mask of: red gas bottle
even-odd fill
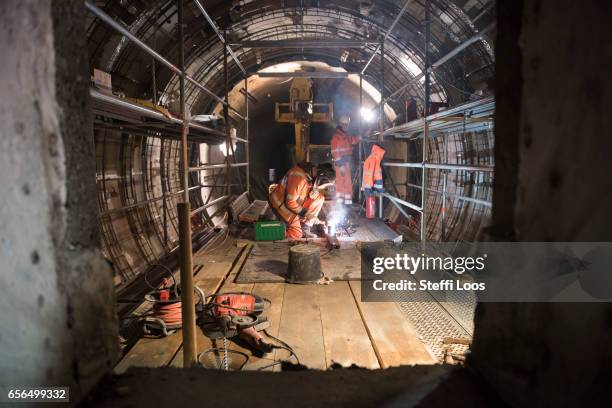
[[[371,219],[375,218],[376,211],[376,207],[375,196],[371,195],[367,197],[366,196],[365,209],[366,218]]]

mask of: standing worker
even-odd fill
[[[331,163],[325,163],[315,166],[308,162],[301,162],[289,170],[279,184],[272,184],[269,188],[268,200],[273,210],[286,224],[286,238],[293,239],[318,237],[310,231],[313,225],[323,223],[317,218],[325,200],[323,190],[334,183],[335,174]]]
[[[347,133],[351,118],[347,115],[342,115],[339,120],[339,123],[331,139],[331,152],[336,174],[336,186],[337,202],[341,204],[351,205],[353,194],[352,178],[353,156],[352,145],[359,143],[359,136],[352,136]]]

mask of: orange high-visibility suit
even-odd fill
[[[325,199],[323,195],[319,194],[318,189],[313,188],[313,179],[311,175],[298,165],[290,169],[279,184],[271,186],[268,198],[273,209],[276,213],[287,225],[286,232],[286,238],[298,239],[303,237],[303,232],[301,223],[309,223],[304,219],[308,214],[317,217],[324,203]]]
[[[377,145],[372,145],[371,153],[365,161],[363,167],[362,187],[368,194],[372,189],[383,190],[383,181],[381,163],[383,157],[386,151],[381,147]]]
[[[353,158],[352,151],[352,145],[359,143],[359,137],[347,135],[341,127],[337,127],[335,132],[332,137],[331,142],[331,151],[334,167],[336,174],[336,186],[337,202],[347,204],[352,204],[353,191],[351,170]]]

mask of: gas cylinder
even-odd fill
[[[375,218],[376,211],[376,207],[375,196],[371,195],[367,197],[366,196],[365,209],[366,218],[371,219]]]

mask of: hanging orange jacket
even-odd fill
[[[385,153],[384,149],[377,145],[373,145],[371,153],[365,161],[363,167],[362,189],[374,189],[383,190],[383,181],[381,164],[380,164]]]
[[[291,222],[296,216],[303,217],[309,209],[302,207],[313,187],[313,179],[305,170],[298,166],[295,166],[286,173],[281,182],[269,193],[269,201],[275,211],[287,222]]]

